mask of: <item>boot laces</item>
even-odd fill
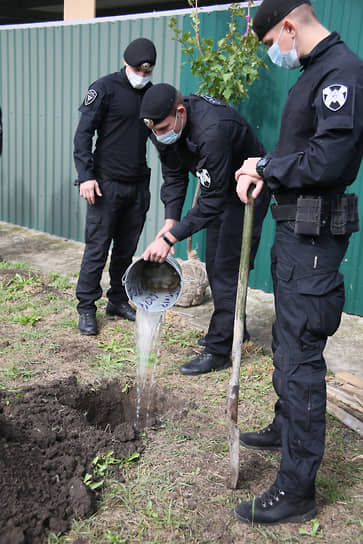
[[[94,321],[95,318],[93,314],[89,312],[84,314],[84,319],[87,326],[91,325]]]
[[[257,432],[259,433],[256,434],[264,434],[268,432],[271,432],[272,430],[272,429],[271,425],[268,425],[268,426]]]
[[[285,496],[285,492],[281,489],[274,485],[261,495],[260,500],[261,504],[263,508],[271,507],[273,506],[281,500],[281,498]]]

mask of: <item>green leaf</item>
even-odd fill
[[[93,483],[89,484],[89,487],[93,490],[95,490],[103,486],[104,482],[104,480],[100,480],[102,481],[92,482]]]

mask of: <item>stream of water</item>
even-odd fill
[[[137,392],[136,421],[135,425],[136,429],[148,425],[154,378],[159,354],[161,327],[165,312],[175,304],[181,292],[183,284],[180,266],[174,259],[168,257],[166,261],[161,264],[140,259],[131,265],[123,278],[127,294],[136,307],[136,322],[135,326],[136,342]]]
[[[136,429],[138,429],[140,424],[141,406],[143,401],[145,408],[145,426],[148,422],[152,393],[152,389],[154,378],[160,347],[160,343],[161,325],[164,317],[165,311],[151,312],[138,307],[136,313],[136,324],[135,328],[136,334],[136,356],[137,378],[137,396],[136,419]]]

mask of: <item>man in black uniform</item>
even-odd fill
[[[363,153],[363,62],[347,48],[336,32],[331,33],[318,21],[309,0],[264,0],[254,16],[253,28],[259,39],[269,47],[269,57],[278,65],[287,68],[302,66],[303,73],[290,91],[282,117],[280,136],[275,150],[260,159],[248,159],[236,173],[237,191],[242,201],[247,204],[249,185],[255,184],[254,198],[266,184],[273,192],[272,214],[276,222],[276,234],[271,254],[276,316],[273,332],[274,373],[273,383],[278,396],[273,423],[258,432],[241,433],[240,440],[245,447],[260,449],[282,449],[282,458],[275,482],[267,491],[253,501],[239,503],[235,510],[235,516],[243,522],[270,523],[309,520],[316,515],[315,478],[324,452],[326,396],[325,381],[326,367],[323,354],[327,339],[338,328],[344,303],[344,280],[339,271],[352,232],[359,230],[356,195],[344,193],[357,176]]]
[[[173,245],[207,226],[206,266],[214,303],[214,311],[205,340],[205,349],[201,355],[180,367],[181,373],[195,375],[231,366],[230,353],[232,345],[235,302],[241,245],[244,207],[239,200],[235,191],[234,172],[242,157],[256,156],[263,152],[263,147],[244,118],[234,109],[223,102],[207,96],[191,95],[183,98],[175,88],[167,84],[160,84],[152,87],[145,93],[140,114],[153,132],[152,139],[159,152],[164,182],[161,191],[161,198],[165,205],[165,224],[143,255],[144,259],[162,262],[168,255]],[[267,191],[257,199],[253,240],[251,267],[257,251],[263,220],[268,207],[269,196]],[[200,182],[201,193],[195,206],[179,221],[189,179],[189,172],[197,176]]]
[[[145,38],[138,38],[128,45],[124,53],[124,66],[120,71],[101,78],[92,84],[80,108],[81,116],[74,140],[74,156],[81,196],[88,201],[85,241],[86,245],[76,290],[76,295],[79,301],[77,308],[80,315],[79,326],[81,334],[92,335],[98,334],[95,301],[102,296],[100,281],[111,243],[113,243],[109,272],[110,276],[110,288],[106,294],[109,300],[106,310],[106,315],[119,316],[134,322],[135,312],[128,303],[128,299],[122,283],[122,276],[130,264],[140,236],[150,202],[149,184],[150,172],[146,162],[146,141],[151,132],[139,118],[140,104],[145,91],[151,86],[150,79],[156,59],[156,51],[153,43]],[[92,150],[92,141],[96,131],[97,135],[96,147]]]

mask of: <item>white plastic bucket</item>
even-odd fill
[[[133,262],[126,271],[122,279],[128,297],[133,304],[137,307],[147,311],[154,312],[164,311],[172,307],[176,302],[181,294],[183,286],[183,280],[181,268],[178,262],[173,257],[168,257],[163,263],[157,263],[145,260],[141,258]]]

